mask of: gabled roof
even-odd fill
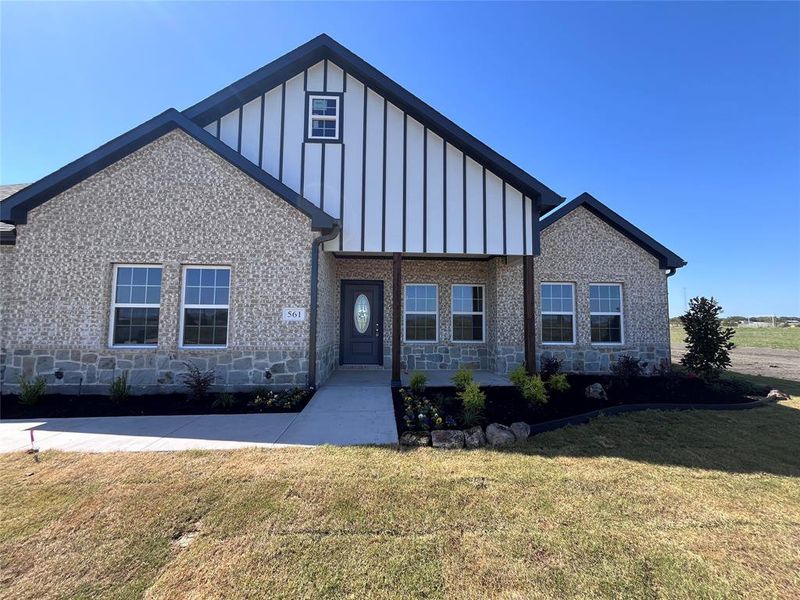
[[[546,215],[540,221],[540,231],[544,231],[549,226],[579,207],[584,207],[632,241],[650,253],[658,259],[660,268],[665,269],[675,269],[687,265],[686,261],[659,243],[651,237],[589,194],[585,192],[574,199]]]
[[[185,115],[203,127],[238,107],[250,101],[322,60],[327,59],[387,98],[391,102],[474,159],[487,165],[499,176],[531,198],[539,199],[541,212],[545,212],[557,206],[564,198],[461,128],[427,104],[327,35],[321,34],[303,45],[230,85],[184,111]]]
[[[54,196],[121,159],[174,129],[180,129],[310,217],[313,229],[324,230],[332,228],[336,220],[302,196],[295,192],[206,131],[172,107],[166,111],[36,182],[28,186],[0,202],[0,220],[18,224],[26,224],[28,212]]]

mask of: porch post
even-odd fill
[[[537,370],[535,351],[535,333],[536,319],[534,298],[535,294],[534,271],[534,256],[523,256],[523,297],[524,309],[523,313],[524,323],[524,348],[525,366],[528,374],[534,374]]]
[[[392,260],[392,366],[391,385],[398,388],[401,384],[401,354],[400,350],[401,344],[401,310],[402,296],[401,273],[401,253],[393,253]]]

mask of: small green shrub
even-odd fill
[[[253,398],[247,405],[258,410],[267,411],[270,409],[277,409],[289,411],[293,410],[308,398],[311,392],[302,388],[297,387],[286,390],[275,391],[264,388],[257,390]]]
[[[190,399],[196,401],[201,401],[207,396],[209,388],[212,386],[215,380],[215,370],[203,371],[193,363],[187,361],[183,363],[187,367],[187,372],[182,375],[183,380],[190,393]]]
[[[731,327],[724,327],[720,315],[723,309],[714,298],[697,297],[690,300],[689,308],[685,314],[679,317],[686,333],[686,351],[681,360],[681,364],[691,371],[707,380],[714,379],[732,363],[728,352],[736,346],[731,340],[735,332]]]
[[[20,404],[29,405],[34,405],[39,402],[46,389],[46,382],[44,378],[38,375],[33,381],[28,380],[28,378],[20,376],[18,382],[20,387],[19,400],[18,400]]]
[[[551,392],[562,393],[568,391],[571,387],[569,383],[565,374],[561,373],[556,373],[551,375],[546,384]]]
[[[547,403],[548,397],[544,382],[539,375],[529,376],[524,367],[520,365],[510,373],[510,379],[523,397],[532,407]]]
[[[212,408],[228,409],[232,408],[238,404],[238,399],[232,394],[227,392],[223,392],[218,394],[212,403]]]
[[[483,418],[486,400],[486,395],[475,382],[470,382],[457,395],[461,401],[463,406],[463,420],[465,426],[470,427],[480,424]]]
[[[542,378],[547,382],[551,377],[560,373],[561,365],[561,361],[554,357],[550,356],[541,358],[541,367],[540,371]]]
[[[128,375],[127,371],[123,371],[121,375],[113,379],[110,385],[110,397],[111,401],[117,404],[124,402],[128,399],[130,391],[130,387],[127,382]]]
[[[633,378],[642,376],[643,372],[643,365],[639,360],[628,355],[621,355],[611,367],[610,370],[614,379],[614,384],[619,388],[623,389],[627,388]]]
[[[398,391],[402,399],[404,412],[403,421],[407,429],[412,431],[438,429],[444,427],[453,427],[457,424],[453,417],[445,414],[441,408],[441,396],[435,403],[423,395],[415,394],[401,387]]]
[[[409,386],[412,392],[419,395],[424,394],[427,384],[427,378],[425,374],[420,372],[416,372],[411,375]]]
[[[473,375],[471,370],[464,368],[458,370],[451,380],[456,388],[461,391],[464,391],[469,385],[473,383]]]

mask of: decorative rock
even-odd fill
[[[486,437],[480,425],[464,430],[465,444],[466,448],[476,448],[486,446]]]
[[[585,390],[585,396],[590,399],[599,400],[607,400],[607,395],[605,390],[600,383],[595,383],[588,386]]]
[[[491,423],[486,429],[486,437],[490,446],[504,446],[514,443],[517,439],[512,429],[504,425],[496,423]]]
[[[464,448],[465,440],[464,432],[459,430],[435,430],[431,432],[432,447],[448,449],[455,449]]]
[[[414,432],[410,431],[403,433],[400,437],[399,442],[401,446],[429,446],[431,443],[431,436],[429,432]]]
[[[786,393],[780,391],[776,389],[772,389],[766,396],[768,400],[777,401],[782,401],[789,400],[790,396]]]
[[[517,441],[522,441],[528,438],[530,433],[530,427],[527,423],[521,422],[516,422],[511,424],[511,429],[516,437]]]

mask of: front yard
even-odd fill
[[[800,400],[740,412],[650,412],[598,419],[590,424],[543,434],[503,451],[442,452],[427,448],[405,451],[383,448],[331,448],[217,452],[102,454],[45,453],[37,463],[30,454],[0,457],[0,596],[7,598],[160,598],[433,597],[616,598],[793,597],[800,595]]]

